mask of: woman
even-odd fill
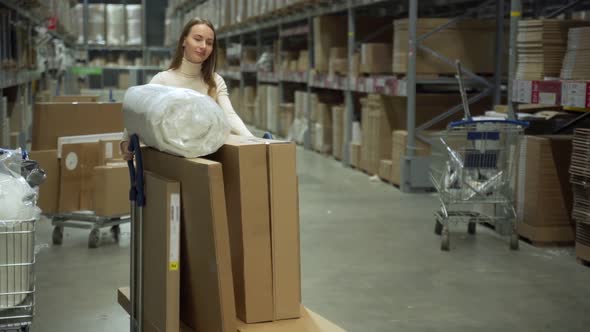
[[[186,24],[179,39],[174,56],[169,69],[154,76],[150,83],[182,88],[188,88],[212,97],[224,111],[231,128],[232,133],[244,136],[253,136],[233,108],[228,93],[227,87],[222,77],[215,72],[217,53],[217,45],[216,34],[212,23],[205,19],[194,18]],[[124,160],[133,160],[133,154],[128,151],[128,139],[126,134],[120,146]]]

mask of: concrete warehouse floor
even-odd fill
[[[466,227],[454,228],[450,253],[439,251],[439,238],[433,234],[433,213],[439,204],[434,194],[403,194],[390,185],[370,181],[366,175],[343,167],[335,161],[312,152],[299,150],[303,303],[308,307],[350,331],[362,332],[415,331],[588,331],[590,327],[590,268],[577,264],[570,249],[538,249],[522,243],[520,252],[509,252],[507,241],[481,226],[476,237],[466,236]],[[116,301],[116,287],[128,285],[129,241],[128,225],[123,228],[123,238],[119,244],[109,242],[96,249],[87,249],[88,230],[66,229],[63,246],[51,246],[51,227],[48,219],[38,223],[37,288],[37,304],[34,331],[128,331],[128,318]]]

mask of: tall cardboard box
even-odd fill
[[[144,169],[181,183],[181,253],[181,293],[180,302],[181,320],[195,330],[202,332],[236,332],[236,316],[227,214],[222,169],[220,163],[199,158],[191,159],[174,156],[148,148],[143,148]]]
[[[62,147],[62,157],[60,163],[60,169],[59,212],[69,212],[83,210],[94,210],[94,178],[93,180],[94,167],[98,165],[98,149],[99,145],[96,141],[95,143],[64,144]]]
[[[362,149],[362,148],[361,144],[355,143],[351,143],[350,146],[350,159],[351,164],[354,168],[361,169]]]
[[[519,219],[519,234],[534,242],[569,242],[574,240],[574,223],[571,218],[571,212],[573,201],[573,195],[570,181],[569,168],[571,160],[572,142],[572,136],[526,136],[522,144],[517,182],[517,212]]]
[[[57,148],[57,138],[65,136],[70,136],[122,132],[124,128],[123,124],[122,107],[122,103],[39,103],[35,104],[33,128],[33,135],[32,150],[44,150]]]
[[[405,130],[395,130],[392,135],[392,155],[391,174],[390,181],[394,184],[400,186],[401,184],[401,164],[403,163],[403,159],[406,154],[406,149],[408,132]],[[431,153],[431,149],[430,145],[426,143],[419,139],[415,139],[416,145],[415,156],[429,156]]]
[[[39,166],[46,172],[46,180],[39,186],[39,196],[37,204],[41,209],[43,214],[50,214],[58,212],[59,187],[60,185],[60,165],[59,160],[57,157],[57,150],[47,150],[43,151],[31,151],[29,154],[29,158],[38,162]]]
[[[169,180],[149,172],[145,172],[145,181],[146,203],[144,210],[142,232],[144,246],[142,255],[143,261],[143,325],[147,331],[176,332],[180,330],[180,227],[181,211],[180,182]]]
[[[252,323],[274,320],[273,295],[273,285],[271,247],[271,231],[267,159],[266,145],[262,142],[231,135],[224,145],[216,153],[206,158],[222,163],[232,258],[232,266],[237,315],[243,322]]]
[[[129,172],[126,163],[120,163],[103,166],[95,166],[93,172],[94,190],[93,199],[93,208],[96,215],[103,216],[113,216],[128,215],[130,212],[129,193],[130,183]]]
[[[333,106],[332,109],[332,135],[333,133],[332,141],[333,145],[332,154],[337,160],[341,160],[343,157],[344,130],[344,114],[345,110],[344,106]]]
[[[315,70],[319,72],[328,72],[331,47],[337,47],[345,48],[347,44],[347,35],[342,28],[347,26],[347,18],[343,16],[319,16],[314,18],[313,22],[314,42],[314,60]]]
[[[392,162],[391,160],[381,160],[379,170],[378,177],[385,181],[390,182],[391,178]]]

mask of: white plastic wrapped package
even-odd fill
[[[40,215],[40,210],[36,207],[37,197],[37,193],[27,182],[25,178],[21,176],[21,167],[23,162],[20,149],[15,150],[3,150],[0,158],[0,226],[7,225],[12,226],[19,222],[25,220],[35,219]]]
[[[106,26],[107,30],[107,44],[116,46],[124,44],[125,40],[125,6],[118,4],[106,4],[107,22]]]
[[[137,134],[142,142],[161,151],[189,158],[204,156],[215,152],[223,145],[230,132],[230,127],[223,111],[215,101],[210,97],[190,89],[176,88],[155,84],[149,84],[130,88],[125,95],[123,106],[124,124],[129,134]]]

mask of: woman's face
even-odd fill
[[[191,62],[196,63],[202,63],[209,58],[213,50],[214,38],[214,33],[211,28],[204,24],[197,24],[192,27],[189,32],[183,43],[184,49],[184,57]]]

